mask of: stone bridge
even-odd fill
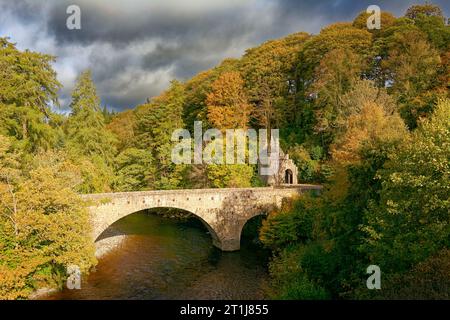
[[[272,188],[274,187],[256,188],[224,189],[210,189],[154,191],[83,195],[84,199],[89,201],[93,227],[93,239],[98,239],[103,232],[115,222],[129,215],[146,209],[161,208],[175,208],[187,211],[199,218],[207,228],[212,237],[214,245],[224,251],[234,251],[240,249],[241,232],[246,222],[257,215],[267,214],[270,209],[281,206],[283,199],[299,195],[308,190],[320,190],[321,186],[307,185],[295,185],[295,186]]]

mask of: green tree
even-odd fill
[[[66,128],[68,144],[69,148],[76,152],[77,155],[92,156],[101,156],[107,164],[111,164],[115,152],[114,145],[114,136],[105,129],[105,121],[100,104],[100,100],[97,94],[95,86],[92,80],[91,71],[85,71],[80,75],[76,86],[72,94],[71,113],[67,121]]]
[[[71,113],[65,125],[67,150],[73,160],[84,164],[82,168],[82,173],[85,183],[80,187],[80,191],[89,193],[109,191],[113,173],[112,165],[116,151],[115,146],[116,139],[110,131],[106,130],[105,121],[100,105],[100,100],[97,95],[95,86],[92,80],[90,70],[82,73],[72,94]]]
[[[438,74],[441,62],[439,52],[430,45],[425,34],[420,31],[411,30],[395,32],[390,38],[388,42],[388,57],[382,64],[385,73],[390,84],[389,90],[396,98],[400,106],[400,113],[410,129],[416,128],[418,118],[429,115],[437,98],[433,90],[439,85],[438,80]]]
[[[379,178],[382,182],[382,186],[379,203],[372,203],[367,213],[367,223],[364,228],[369,237],[364,247],[373,262],[377,262],[386,272],[406,270],[416,263],[422,261],[442,248],[449,247],[450,223],[449,183],[450,161],[450,101],[446,99],[439,102],[430,120],[424,121],[414,133],[411,141],[403,146],[400,151],[392,154],[390,160],[379,174]]]
[[[411,19],[415,19],[423,15],[426,16],[434,16],[439,17],[443,19],[444,18],[442,10],[439,6],[428,3],[427,3],[423,5],[414,5],[408,8],[406,13],[405,16]]]
[[[155,166],[150,151],[132,148],[129,148],[120,153],[116,158],[115,163],[115,170],[116,176],[113,184],[114,190],[123,192],[128,191],[136,191],[149,189],[153,186],[154,180]]]
[[[48,149],[56,144],[59,138],[59,132],[51,126],[53,115],[50,110],[51,106],[58,105],[57,93],[61,85],[56,78],[56,74],[51,65],[55,57],[29,51],[21,52],[5,38],[0,38],[0,116],[2,120],[0,124],[0,133],[5,135],[12,136],[23,143],[28,151],[35,152],[41,149]]]
[[[177,129],[184,129],[183,117],[184,93],[184,86],[177,81],[173,81],[170,88],[160,96],[149,103],[138,107],[136,114],[136,137],[135,142],[137,149],[146,150],[151,153],[156,165],[156,170],[154,178],[156,189],[169,189],[180,188],[185,167],[180,165],[173,164],[171,155],[173,146],[172,137],[173,132]]]
[[[351,51],[355,54],[363,58],[369,57],[372,52],[372,34],[367,29],[363,30],[354,27],[349,23],[336,23],[322,29],[319,35],[310,38],[304,45],[298,56],[296,69],[298,90],[301,95],[305,95],[310,92],[309,88],[314,82],[316,71],[321,71],[317,69],[320,62],[328,52],[338,49],[346,51]]]
[[[336,49],[327,53],[321,61],[315,73],[315,80],[310,89],[310,95],[316,96],[315,103],[317,124],[316,125],[316,131],[325,136],[328,143],[330,143],[334,140],[339,123],[342,121],[342,115],[349,112],[344,109],[344,105],[342,99],[355,85],[359,79],[363,68],[362,58],[349,49]]]
[[[279,126],[288,124],[295,120],[296,115],[295,108],[295,96],[296,90],[294,61],[295,62],[299,51],[302,47],[304,43],[310,36],[305,33],[296,33],[278,40],[269,41],[256,48],[249,49],[239,63],[242,76],[245,82],[245,86],[249,95],[249,99],[255,110],[256,122],[259,126],[271,129],[275,125]]]
[[[299,170],[299,181],[304,182],[312,182],[317,181],[320,171],[320,163],[319,159],[313,159],[307,149],[303,146],[298,145],[294,145],[288,149],[288,153],[290,157],[295,163]]]
[[[450,40],[450,25],[446,25],[442,17],[436,16],[419,15],[415,20],[415,24],[423,33],[427,34],[429,42],[434,45],[434,47],[444,52],[449,50]]]
[[[336,113],[340,110],[339,103],[335,105],[336,99],[340,99],[335,94],[339,92],[343,94],[349,90],[352,83],[364,75],[369,68],[368,63],[372,50],[372,41],[373,35],[365,29],[356,28],[349,23],[338,23],[323,28],[319,34],[311,37],[306,41],[297,55],[295,62],[296,101],[295,105],[296,113],[295,120],[288,133],[287,139],[290,144],[294,143],[321,146],[327,155],[329,144],[334,140],[335,122]],[[338,59],[335,66],[333,59]],[[282,132],[281,136],[286,139]],[[340,81],[341,76],[345,78]]]
[[[252,166],[247,165],[243,164],[225,164],[223,165],[208,165],[206,169],[206,174],[210,183],[212,187],[219,188],[240,188],[251,187],[251,182],[254,174],[254,170]]]

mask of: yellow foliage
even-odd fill
[[[364,143],[371,145],[377,141],[381,141],[385,142],[392,141],[400,141],[407,136],[407,130],[402,120],[397,114],[387,115],[381,106],[373,102],[367,102],[362,108],[360,113],[353,115],[348,118],[348,129],[338,141],[338,142],[331,147],[333,160],[345,164],[355,163],[361,161],[359,152]]]
[[[0,192],[0,299],[26,299],[33,290],[42,286],[55,287],[63,280],[65,269],[68,265],[78,265],[82,272],[86,272],[96,263],[94,255],[95,250],[91,237],[89,214],[82,199],[72,189],[80,179],[75,178],[76,172],[71,172],[74,168],[72,164],[57,158],[56,154],[51,153],[47,156],[39,156],[37,161],[40,166],[30,172],[29,176],[21,178],[21,182],[14,185],[1,178]]]
[[[212,92],[207,95],[208,119],[212,126],[221,130],[238,128],[243,129],[247,129],[249,120],[250,120],[251,108],[248,102],[246,93],[244,89],[244,81],[238,72],[228,72],[221,75],[212,85]]]

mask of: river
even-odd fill
[[[193,219],[184,222],[146,213],[136,213],[116,222],[112,227],[114,231],[126,235],[125,240],[120,247],[100,258],[96,270],[83,280],[81,290],[64,290],[51,296],[50,299],[74,299],[78,300],[91,299],[99,300],[112,299],[265,299],[268,279],[267,266],[267,253],[248,240],[242,242],[242,248],[239,252],[225,253],[213,247],[211,238],[199,220]]]

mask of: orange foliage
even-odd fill
[[[238,72],[228,72],[221,75],[212,85],[212,92],[207,95],[208,119],[212,126],[221,130],[241,128],[243,129],[247,128],[251,113],[251,109],[244,87],[244,81]]]
[[[362,108],[360,113],[350,116],[348,120],[348,131],[341,137],[337,143],[332,146],[332,158],[336,161],[346,164],[354,163],[360,161],[360,156],[359,151],[364,143],[372,144],[377,141],[391,141],[403,139],[407,134],[405,126],[402,120],[397,114],[387,115],[381,106],[373,102],[367,102]]]
[[[108,124],[107,129],[114,133],[117,137],[119,141],[117,146],[119,151],[125,148],[132,142],[134,137],[135,115],[134,111],[128,110],[129,111],[122,112],[115,116],[112,120],[110,124]]]

